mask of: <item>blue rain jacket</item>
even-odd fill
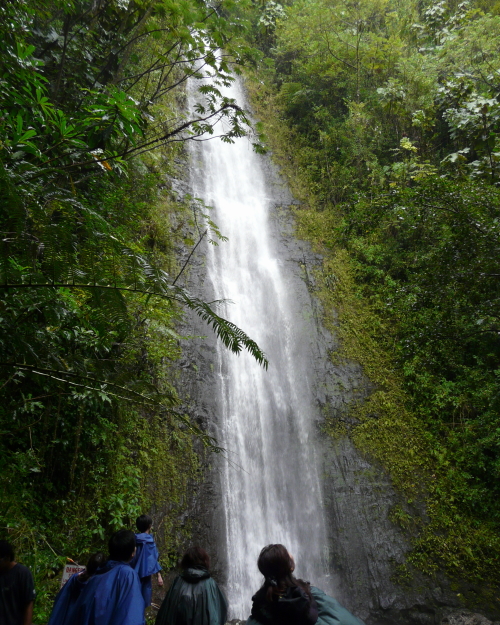
[[[74,622],[74,611],[76,602],[82,591],[87,586],[87,581],[83,582],[79,580],[79,573],[75,573],[60,590],[55,599],[54,604],[48,625],[72,625]]]
[[[128,563],[110,560],[101,568],[90,578],[76,603],[74,611],[74,625],[145,625],[144,605],[139,578],[135,570],[130,567]]]
[[[141,591],[146,609],[151,604],[152,594],[152,585],[151,576],[162,569],[158,561],[159,554],[152,536],[148,533],[136,534],[136,553],[130,564],[137,572],[139,576],[141,584]]]
[[[135,534],[136,538],[137,551],[129,565],[137,571],[139,578],[148,577],[160,571],[161,567],[158,561],[159,555],[153,536],[148,533]]]
[[[211,577],[209,572],[203,568],[189,568],[181,575],[175,578],[161,606],[154,625],[224,625],[227,617],[227,601],[216,583]]]
[[[318,618],[315,625],[365,625],[362,621],[353,615],[332,597],[326,594],[321,590],[311,585],[311,593],[316,602],[318,610]],[[255,619],[251,616],[247,621],[246,625],[262,625]]]

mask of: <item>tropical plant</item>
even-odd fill
[[[124,524],[129,525],[142,509],[152,509],[161,526],[165,564],[171,564],[189,529],[180,516],[186,506],[187,489],[197,480],[199,461],[193,449],[193,435],[212,451],[220,451],[216,441],[181,410],[173,362],[180,358],[183,336],[177,332],[183,311],[190,310],[207,322],[227,347],[235,352],[247,349],[266,367],[265,355],[245,332],[219,315],[217,302],[205,302],[184,288],[185,266],[179,269],[173,248],[200,232],[214,243],[224,239],[206,209],[192,198],[176,199],[164,184],[185,141],[199,139],[203,134],[229,141],[251,131],[246,113],[222,91],[240,64],[255,54],[240,38],[244,23],[229,17],[230,2],[211,6],[196,0],[73,0],[25,1],[0,5],[0,398],[0,445],[1,531],[16,542],[22,559],[33,567],[39,592],[35,620],[46,623],[58,573],[66,557],[83,558],[105,544],[106,534]],[[189,115],[184,105],[187,80],[198,87],[196,111]]]

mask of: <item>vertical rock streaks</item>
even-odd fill
[[[269,359],[269,368],[266,372],[246,352],[237,356],[218,345],[214,365],[218,439],[228,453],[220,468],[225,534],[224,549],[226,558],[227,589],[233,617],[243,618],[249,613],[252,592],[260,586],[261,578],[256,567],[257,556],[264,545],[274,542],[284,543],[297,560],[297,575],[324,585],[326,565],[326,538],[320,482],[320,459],[315,426],[313,384],[310,368],[310,342],[302,329],[301,309],[296,306],[296,295],[287,283],[287,264],[279,252],[270,215],[274,197],[265,175],[262,157],[255,155],[247,139],[238,139],[233,146],[216,140],[197,144],[193,150],[192,188],[195,195],[214,208],[210,216],[229,240],[217,247],[208,246],[206,261],[213,299],[230,299],[234,304],[224,305],[222,314],[247,332],[265,351]],[[226,94],[240,102],[245,99],[237,82]]]
[[[231,355],[196,319],[187,320],[186,333],[209,335],[185,350],[183,385],[187,411],[216,437],[227,453],[207,463],[204,485],[193,490],[191,516],[196,518],[194,538],[206,546],[213,557],[213,572],[226,589],[231,607],[230,619],[245,619],[250,611],[251,597],[263,581],[255,565],[261,547],[272,542],[284,542],[296,559],[296,574],[330,593],[369,625],[435,625],[459,606],[459,601],[443,575],[430,579],[415,572],[410,585],[402,587],[393,581],[395,564],[402,563],[410,546],[409,536],[389,520],[390,509],[402,500],[383,471],[361,454],[347,436],[334,441],[320,430],[324,417],[349,422],[346,410],[350,402],[364,398],[373,389],[357,363],[349,362],[334,364],[329,355],[338,348],[336,341],[321,324],[323,310],[314,295],[314,270],[321,267],[321,258],[312,252],[309,245],[294,238],[290,205],[295,202],[269,157],[255,154],[246,138],[229,145],[216,139],[192,144],[190,154],[189,193],[213,207],[210,216],[229,241],[216,247],[209,245],[191,261],[188,286],[208,300],[223,298],[235,302],[224,306],[220,313],[246,331],[267,354],[270,364],[267,373],[246,353]],[[246,99],[238,81],[225,94],[243,104]],[[189,105],[194,106],[194,96],[189,94]]]

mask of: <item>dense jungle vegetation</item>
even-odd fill
[[[178,199],[170,187],[186,142],[212,130],[217,118],[225,119],[226,141],[251,131],[245,111],[217,90],[240,67],[247,66],[251,93],[271,146],[302,206],[296,211],[298,232],[324,254],[323,269],[315,276],[317,292],[324,304],[326,324],[342,338],[343,356],[360,362],[376,390],[352,411],[358,425],[348,427],[356,443],[381,462],[404,495],[392,518],[414,537],[408,562],[394,564],[400,581],[412,583],[412,566],[429,574],[445,570],[468,605],[487,602],[499,611],[500,563],[500,138],[500,5],[492,1],[358,0],[235,1],[167,0],[27,0],[0,5],[0,219],[2,238],[0,265],[0,482],[1,486],[0,533],[11,538],[34,573],[38,590],[35,623],[45,622],[65,557],[83,558],[101,546],[112,530],[129,524],[140,511],[152,510],[161,535],[164,566],[172,564],[188,527],[181,521],[188,487],[200,472],[195,440],[217,446],[182,413],[176,383],[183,338],[177,333],[184,309],[190,309],[208,322],[230,350],[248,349],[265,366],[265,356],[246,334],[217,315],[216,305],[204,302],[184,288],[186,250],[205,237],[216,243],[221,236],[206,207],[191,198]],[[213,78],[199,82],[200,102],[194,118],[185,116],[185,82],[208,72]],[[340,432],[333,417],[326,428],[334,435]]]
[[[302,205],[296,212],[299,235],[309,239],[324,256],[323,268],[316,276],[316,289],[324,304],[326,324],[343,339],[343,356],[362,363],[376,390],[351,412],[359,424],[349,428],[355,441],[383,464],[405,496],[393,512],[393,519],[413,535],[413,550],[406,563],[396,563],[400,581],[411,580],[413,566],[430,573],[445,571],[455,580],[457,592],[470,606],[487,598],[492,610],[500,610],[500,266],[500,4],[486,1],[341,0],[300,0],[281,4],[270,0],[253,15],[253,41],[265,54],[260,71],[252,75],[251,94],[276,156]],[[346,432],[333,417],[326,428],[334,435]],[[426,500],[425,515],[416,502]]]
[[[176,330],[184,309],[201,316],[230,350],[248,349],[265,367],[265,356],[244,332],[217,315],[217,303],[205,303],[183,287],[186,271],[178,253],[205,238],[215,244],[222,237],[203,205],[193,198],[177,198],[170,190],[170,179],[182,152],[182,144],[212,130],[217,119],[225,119],[223,140],[230,141],[248,130],[248,119],[237,103],[222,97],[217,86],[231,80],[230,65],[237,66],[256,53],[242,40],[239,20],[228,20],[231,2],[209,6],[197,1],[143,0],[30,0],[0,4],[0,222],[2,250],[0,264],[0,482],[1,486],[0,533],[13,541],[23,562],[32,568],[38,593],[34,622],[45,623],[66,556],[85,562],[89,554],[105,545],[112,530],[131,525],[139,513],[152,510],[165,566],[174,563],[189,528],[185,521],[186,493],[198,476],[200,448],[195,453],[193,437],[217,452],[216,442],[199,430],[180,409],[175,364],[180,355],[183,337]],[[191,76],[199,86],[199,103],[193,118],[184,112],[185,84]]]

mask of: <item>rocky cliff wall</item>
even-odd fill
[[[390,478],[377,465],[358,451],[346,435],[333,439],[322,431],[324,418],[342,423],[349,422],[348,407],[352,401],[361,399],[374,390],[357,363],[334,364],[332,356],[339,347],[335,338],[322,325],[323,311],[315,293],[314,271],[321,267],[322,258],[312,252],[308,244],[295,238],[291,208],[295,203],[269,156],[263,157],[273,200],[272,216],[273,232],[281,261],[287,268],[287,287],[294,295],[297,322],[296,337],[302,351],[307,353],[308,367],[315,372],[315,394],[316,444],[321,450],[323,461],[323,512],[327,518],[328,542],[324,547],[336,598],[369,625],[486,625],[490,622],[484,616],[461,610],[460,600],[444,577],[428,578],[415,572],[415,578],[403,586],[393,581],[397,564],[403,562],[410,547],[410,537],[390,521],[390,510],[402,500],[392,486]],[[208,335],[205,339],[191,342],[184,352],[180,390],[185,401],[184,408],[194,421],[216,437],[218,432],[218,409],[215,394],[215,339],[197,318],[187,317],[183,331],[191,335]],[[193,540],[204,545],[212,555],[214,574],[220,583],[225,584],[224,527],[222,509],[223,503],[218,475],[219,459],[216,454],[205,454],[205,480],[194,489],[189,515],[193,524]],[[210,286],[206,273],[204,250],[201,245],[199,251],[192,259],[186,285],[196,294],[211,299]],[[189,191],[188,182],[180,180],[175,183],[179,195]]]

